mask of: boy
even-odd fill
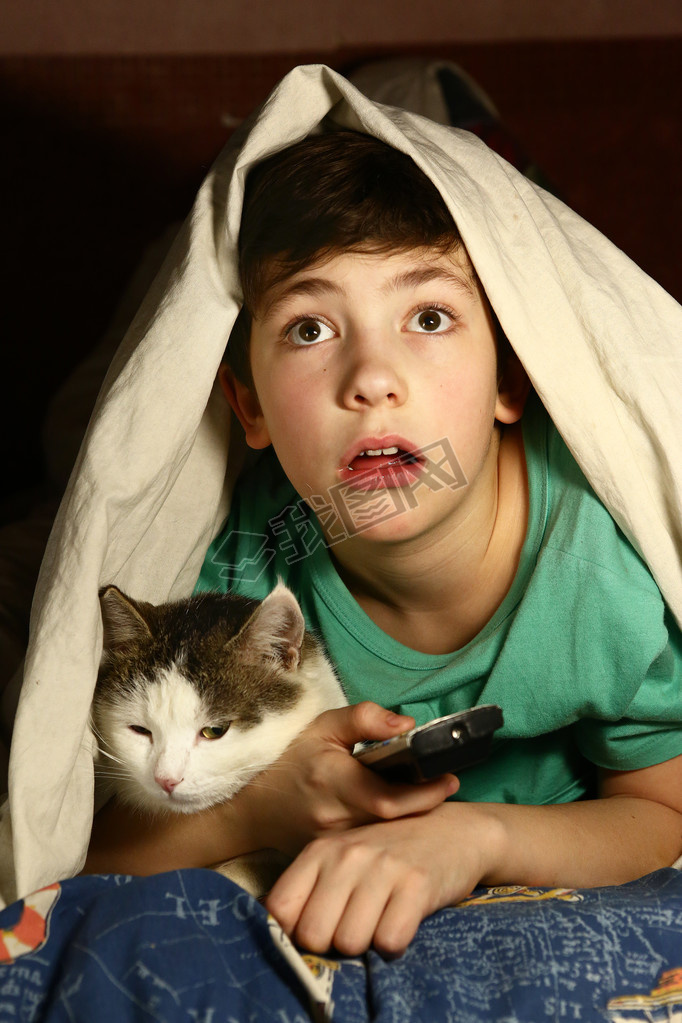
[[[252,449],[274,448],[242,480],[228,524],[209,550],[198,585],[264,596],[280,573],[297,594],[310,627],[322,634],[354,707],[322,715],[269,771],[218,812],[144,831],[112,807],[98,821],[88,867],[146,871],[215,860],[270,844],[298,856],[268,896],[268,908],[305,948],[357,954],[371,945],[388,954],[404,950],[424,916],[467,895],[478,882],[584,886],[618,883],[671,863],[682,849],[682,702],[680,698],[680,636],[648,572],[595,497],[536,400],[528,398],[528,379],[505,341],[459,234],[437,190],[409,158],[367,135],[339,132],[311,137],[262,163],[249,177],[240,237],[240,269],[245,299],[219,379]],[[448,777],[417,787],[386,785],[351,759],[349,749],[357,739],[396,734],[410,724],[479,703],[500,702],[506,725],[491,760],[458,782]]]

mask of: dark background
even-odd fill
[[[231,119],[244,117],[293,65],[318,61],[319,54],[305,52],[285,55],[4,57],[0,59],[0,103],[2,122],[3,333],[0,522],[23,516],[42,480],[41,430],[46,403],[76,363],[86,355],[104,332],[120,295],[148,243],[158,237],[168,223],[184,216],[205,171],[229,135]],[[682,164],[682,38],[593,41],[495,42],[410,50],[347,49],[325,55],[325,61],[343,73],[360,61],[392,56],[423,55],[455,60],[475,77],[496,103],[504,122],[571,205],[605,233],[678,299],[682,299],[680,168]]]

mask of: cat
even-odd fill
[[[323,710],[344,706],[347,700],[322,647],[305,628],[303,615],[294,594],[280,582],[262,602],[231,594],[205,593],[160,606],[132,599],[112,584],[99,591],[103,625],[103,652],[92,705],[92,724],[98,743],[97,774],[122,801],[142,811],[192,814],[230,798],[253,778],[273,763],[306,725]]]

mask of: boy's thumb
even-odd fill
[[[351,748],[358,742],[365,740],[375,740],[388,739],[414,727],[415,719],[409,716],[397,714],[369,701],[365,701],[334,711],[328,712],[328,719],[325,723],[328,737],[342,745]]]

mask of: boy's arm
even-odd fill
[[[574,887],[620,884],[672,863],[682,853],[682,756],[652,767],[630,772],[604,772],[600,799],[559,805],[533,806],[475,803],[447,803],[419,817],[382,822],[313,841],[279,879],[265,903],[287,932],[312,951],[324,952],[332,945],[343,954],[357,955],[373,944],[380,951],[397,955],[409,944],[421,920],[440,907],[457,903],[479,883]]]
[[[551,806],[495,806],[491,808],[504,831],[503,857],[495,866],[490,883],[495,884],[506,874],[510,882],[546,886],[591,887],[624,883],[661,867],[670,866],[682,852],[682,755],[660,764],[634,771],[602,771],[599,799]]]
[[[246,818],[239,819],[236,806],[223,805],[195,814],[171,814],[154,816],[137,812],[113,798],[95,817],[83,873],[148,875],[187,867],[203,867],[254,849]]]

